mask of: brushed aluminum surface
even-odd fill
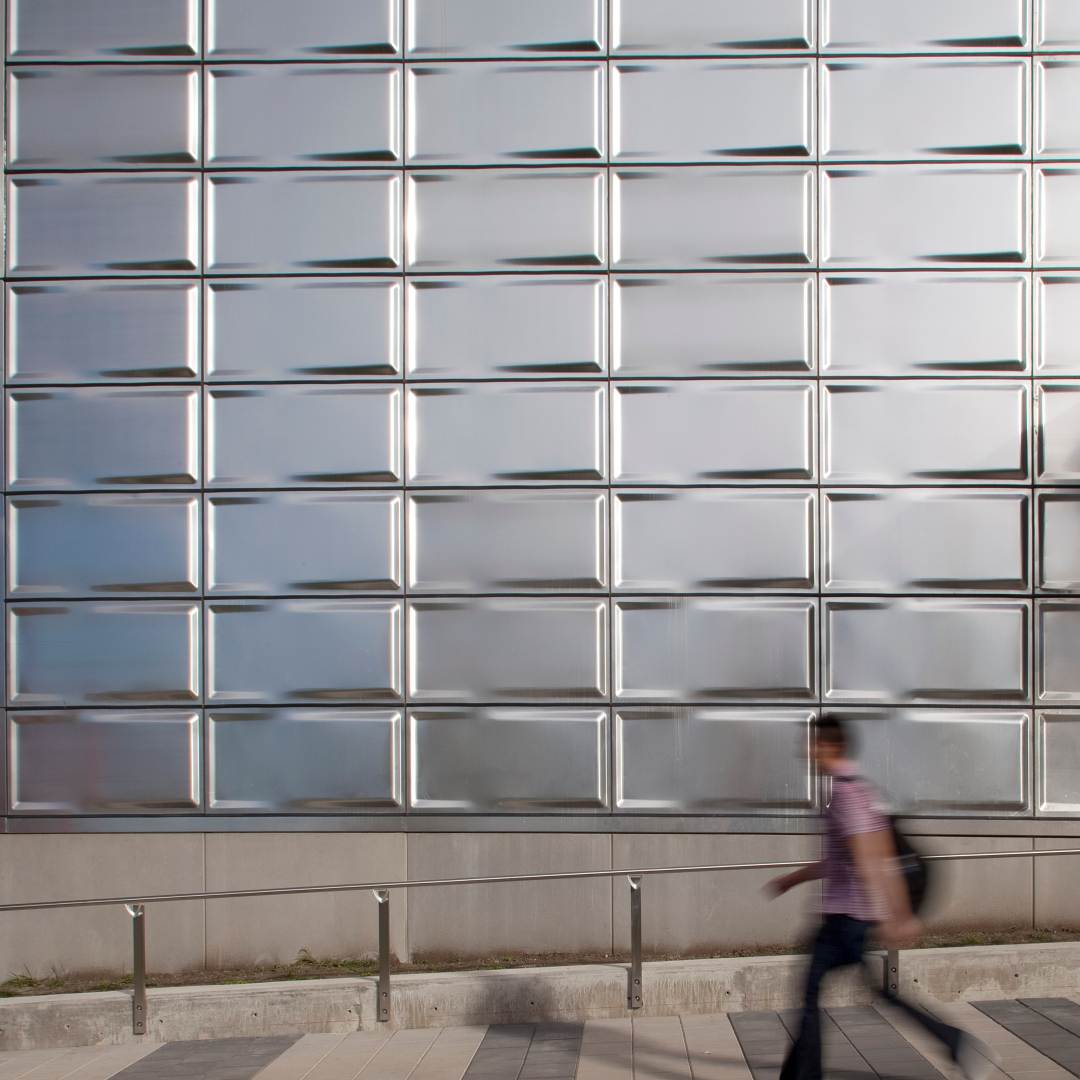
[[[1043,158],[1075,158],[1080,155],[1080,122],[1077,118],[1074,104],[1080,91],[1080,61],[1073,57],[1048,57],[1035,61],[1034,78],[1035,107],[1034,130],[1034,148],[1036,156]]]
[[[1077,437],[1077,425],[1080,420],[1080,382],[1037,382],[1036,387],[1036,421],[1038,436],[1038,453],[1036,465],[1036,480],[1041,483],[1080,483],[1080,441]]]
[[[308,64],[288,65],[235,65],[206,68],[207,165],[227,168],[276,166],[289,167],[340,166],[398,162],[401,158],[401,65]]]
[[[28,598],[163,595],[189,595],[198,593],[201,586],[201,520],[198,496],[185,494],[117,494],[12,496],[7,499],[7,591],[11,598]]]
[[[17,60],[179,60],[200,54],[200,5],[198,0],[11,0],[8,13],[8,57]]]
[[[215,600],[206,602],[206,699],[209,704],[256,704],[393,702],[401,698],[401,603],[394,600],[337,598],[333,599]]]
[[[673,55],[697,55],[710,53],[805,50],[814,46],[816,0],[771,0],[767,3],[747,3],[742,0],[669,0],[661,6],[650,0],[611,0],[611,51],[616,54]]]
[[[199,712],[155,710],[86,710],[11,712],[8,719],[8,746],[10,811],[15,814],[147,814],[199,812],[202,808],[201,719]]]
[[[334,278],[214,280],[206,282],[206,378],[211,381],[343,380],[400,375],[401,370],[403,289],[399,278]]]
[[[1059,710],[1036,712],[1037,736],[1036,779],[1037,787],[1037,813],[1041,816],[1074,816],[1080,813],[1080,712]]]
[[[1029,153],[1028,100],[1031,74],[1027,60],[1016,58],[948,58],[889,58],[828,60],[821,62],[820,121],[820,153],[823,160],[897,161],[978,158],[1022,158]]]
[[[206,9],[206,47],[208,59],[248,59],[285,60],[344,59],[396,55],[400,50],[400,0],[358,0],[349,4],[338,0],[305,0],[301,5],[289,0],[204,0]]]
[[[957,273],[895,272],[884,274],[851,272],[820,274],[820,372],[827,376],[941,376],[986,375],[1027,372],[1031,323],[1029,275],[1009,272]]]
[[[406,174],[405,218],[408,223],[406,242],[406,269],[421,272],[478,271],[508,269],[586,269],[606,266],[606,170],[533,169],[413,171]]]
[[[89,169],[182,167],[201,163],[200,76],[198,68],[160,65],[56,66],[8,67],[8,169]]]
[[[14,390],[7,393],[8,491],[57,491],[102,488],[181,487],[197,485],[200,474],[199,390],[173,387],[125,388],[81,387],[68,389]]]
[[[762,158],[799,159],[814,156],[814,63],[807,60],[678,60],[619,61],[611,64],[612,162],[631,164],[642,162],[705,162]],[[717,107],[720,102],[740,102],[739,108]]]
[[[492,383],[468,385],[415,386],[407,390],[406,425],[410,433],[407,449],[406,479],[414,485],[444,485],[596,482],[607,477],[606,386],[587,383]]]
[[[382,812],[402,809],[402,712],[396,709],[295,708],[207,710],[207,810],[212,813],[305,813]]]
[[[615,712],[615,808],[620,811],[668,814],[769,813],[793,814],[814,809],[815,785],[807,754],[814,711],[794,708],[679,706],[617,708]]]
[[[396,492],[297,491],[208,495],[206,500],[207,558],[206,589],[209,594],[253,596],[398,591],[402,584],[402,497]]]
[[[710,489],[668,490],[615,491],[612,506],[612,588],[628,592],[689,592],[743,589],[769,591],[805,591],[815,588],[817,500],[815,491],[757,491]]]
[[[690,167],[611,170],[611,265],[618,270],[710,269],[755,266],[770,268],[813,264],[815,247],[814,208],[814,169],[785,166]]]
[[[234,173],[207,173],[205,246],[207,272],[233,274],[342,272],[399,268],[401,261],[401,225],[400,221],[401,173],[385,171],[328,171],[314,172],[295,171]]]
[[[119,601],[21,602],[7,604],[8,704],[15,707],[112,706],[159,706],[199,701],[201,690],[199,604],[180,601]]]
[[[1072,0],[1039,0],[1036,11],[1035,47],[1040,50],[1080,51],[1080,16]]]
[[[1029,384],[1018,381],[985,381],[969,380],[837,383],[822,383],[822,478],[824,483],[895,484],[921,484],[1025,481],[1029,474]]]
[[[401,389],[394,386],[352,386],[256,385],[244,387],[213,387],[206,390],[206,486],[217,488],[265,488],[310,485],[343,485],[398,481],[401,474]]]
[[[853,726],[860,745],[860,766],[883,794],[891,809],[900,814],[939,817],[978,815],[992,817],[1031,816],[1033,800],[1031,792],[1031,713],[1011,710],[932,709],[910,708],[882,710],[843,710],[839,715]]]
[[[527,378],[545,376],[604,375],[607,368],[608,313],[606,277],[517,274],[467,277],[410,277],[406,285],[406,375],[411,379]]]
[[[199,181],[195,175],[134,173],[123,175],[92,174],[10,175],[7,184],[8,237],[7,270],[13,276],[70,277],[170,274],[196,272],[200,265],[199,238]]]
[[[900,165],[821,168],[820,181],[821,266],[825,267],[914,268],[930,265],[964,267],[1025,264],[1029,259],[1028,168],[1022,165]]]
[[[614,482],[656,484],[810,481],[815,477],[815,386],[807,381],[746,381],[618,383],[612,405],[612,476]]]
[[[985,489],[907,489],[887,490],[831,490],[824,493],[822,520],[822,591],[837,593],[1029,592],[1031,585],[1031,541],[1030,496],[1026,492]]]
[[[1077,673],[1077,656],[1080,649],[1080,603],[1071,599],[1037,600],[1038,676],[1037,704],[1047,704],[1080,702],[1080,677]]]
[[[417,599],[408,603],[408,700],[419,703],[573,702],[606,700],[608,693],[608,605],[605,599],[532,597]]]
[[[823,51],[907,52],[1023,49],[1029,45],[1030,0],[908,0],[900,5],[890,0],[822,0],[821,47]]]
[[[613,609],[614,696],[620,702],[790,701],[810,701],[817,697],[817,603],[814,599],[667,597],[616,600]]]
[[[824,682],[822,699],[831,703],[853,702],[910,704],[1023,704],[1030,700],[1031,601],[941,597],[933,598],[825,599],[823,611]]]
[[[424,63],[407,65],[405,120],[408,135],[406,162],[413,165],[486,165],[601,161],[606,156],[606,64],[591,62],[512,62],[493,63]]]
[[[7,287],[7,377],[9,384],[81,383],[196,379],[200,371],[200,296],[196,281],[146,281],[13,283]]]
[[[1066,489],[1036,491],[1037,509],[1037,589],[1046,592],[1080,592],[1080,492]]]
[[[419,811],[440,811],[518,813],[584,812],[604,810],[608,805],[608,710],[589,708],[518,708],[502,706],[479,709],[447,708],[417,708],[409,711],[409,769],[410,808]]]
[[[1033,299],[1035,319],[1034,366],[1037,375],[1080,375],[1080,274],[1058,273],[1035,274]]]
[[[622,275],[612,278],[611,315],[611,362],[613,374],[622,378],[733,375],[789,375],[813,373],[815,366],[815,275],[794,272],[782,274],[710,274]]]
[[[606,3],[602,0],[545,0],[544,4],[530,0],[404,0],[406,7],[407,43],[406,52],[409,57],[450,58],[530,57],[543,56],[603,54],[606,44]]]
[[[463,593],[596,591],[607,587],[608,518],[607,497],[603,492],[563,490],[515,491],[457,490],[409,494],[408,504],[409,566],[406,586],[413,593]]]
[[[1034,206],[1035,220],[1034,257],[1038,266],[1080,266],[1080,166],[1046,166],[1035,167],[1035,187]]]

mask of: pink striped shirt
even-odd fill
[[[850,841],[852,836],[888,829],[888,821],[878,806],[874,789],[857,775],[853,767],[847,767],[833,778],[831,799],[825,815],[826,824],[822,910],[826,914],[843,914],[862,921],[879,922],[884,914],[880,900],[869,896],[854,862]]]

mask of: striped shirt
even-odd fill
[[[833,777],[831,800],[826,812],[826,824],[822,910],[826,914],[841,914],[868,922],[879,922],[884,914],[880,899],[869,896],[854,862],[850,841],[853,836],[888,829],[888,821],[877,805],[873,788],[856,774],[854,767],[848,766]]]

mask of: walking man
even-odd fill
[[[874,789],[861,777],[851,751],[848,730],[837,718],[825,716],[813,724],[811,754],[820,773],[833,777],[832,796],[825,817],[824,859],[772,880],[769,888],[777,896],[806,881],[823,879],[822,922],[813,945],[799,1033],[782,1067],[779,1080],[822,1080],[821,1022],[818,1006],[821,981],[831,970],[861,964],[871,930],[884,948],[899,948],[914,943],[923,928],[912,910],[907,889],[897,867],[897,853],[889,820],[877,806]],[[941,1041],[970,1080],[983,1080],[992,1070],[991,1051],[972,1036],[942,1022],[890,992],[885,996]]]

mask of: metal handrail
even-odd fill
[[[183,893],[21,903],[0,905],[0,913],[123,905],[133,921],[133,955],[132,1030],[135,1035],[146,1034],[147,1011],[146,988],[146,905],[154,903],[371,891],[378,904],[378,1022],[390,1020],[390,891],[397,889],[627,877],[630,888],[630,920],[631,958],[628,973],[627,1008],[637,1009],[643,1006],[642,979],[642,884],[644,877],[665,874],[796,868],[808,865],[808,859],[796,860],[560,872],[555,873],[412,880]],[[944,861],[1080,855],[1080,848],[1053,848],[1049,849],[924,855],[925,860]],[[898,984],[899,958],[897,950],[890,950],[886,955],[885,980],[894,991]]]

